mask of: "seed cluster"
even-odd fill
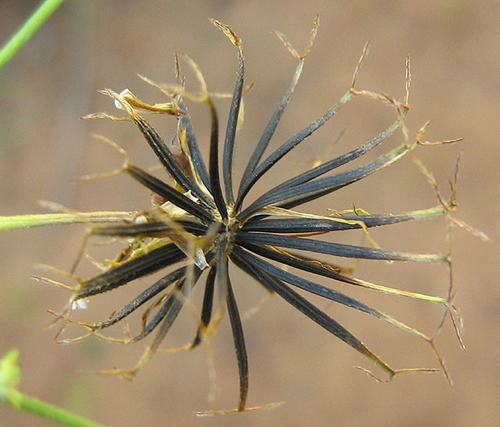
[[[228,26],[213,20],[237,48],[239,65],[225,133],[220,154],[219,121],[213,98],[197,65],[188,57],[183,57],[200,80],[201,95],[185,91],[177,60],[177,85],[157,87],[172,98],[170,103],[149,105],[141,101],[128,90],[119,93],[109,90],[104,91],[138,128],[168,174],[170,182],[162,180],[135,166],[127,159],[122,171],[128,174],[154,194],[152,208],[135,216],[133,221],[117,221],[91,225],[90,234],[128,239],[130,243],[105,271],[78,284],[71,299],[72,305],[161,270],[168,269],[167,273],[103,322],[83,324],[92,336],[117,323],[145,304],[150,304],[145,313],[141,332],[126,341],[139,341],[155,330],[157,335],[135,368],[127,373],[133,375],[157,350],[196,285],[204,284],[204,294],[198,329],[190,348],[196,347],[211,335],[226,311],[231,324],[239,370],[240,390],[238,411],[245,411],[248,392],[248,361],[242,324],[229,272],[230,263],[240,268],[271,293],[277,294],[308,317],[374,362],[392,377],[400,371],[389,366],[343,326],[304,297],[297,289],[325,298],[390,323],[427,341],[435,350],[434,339],[343,293],[302,277],[299,273],[304,272],[346,284],[426,300],[443,305],[447,311],[454,312],[448,299],[401,291],[372,283],[353,276],[340,266],[327,260],[331,256],[349,258],[391,261],[449,262],[448,255],[406,253],[373,247],[335,243],[320,238],[325,234],[346,230],[359,229],[367,233],[369,229],[417,219],[447,215],[452,203],[441,203],[433,208],[401,214],[371,214],[359,209],[320,215],[299,211],[302,205],[325,196],[373,174],[407,155],[412,155],[419,142],[411,143],[405,131],[404,118],[408,109],[406,102],[400,103],[387,96],[356,90],[354,86],[359,64],[354,75],[352,85],[342,98],[317,120],[291,137],[274,151],[266,155],[266,151],[294,91],[317,29],[317,21],[306,53],[300,56],[284,37],[280,36],[298,63],[292,82],[269,121],[249,160],[238,185],[233,180],[233,161],[244,88],[244,59],[241,40]],[[246,198],[253,187],[276,163],[328,121],[347,103],[356,96],[374,97],[395,107],[397,119],[376,137],[355,149],[281,182],[249,202]],[[205,103],[211,118],[210,149],[208,163],[202,156],[185,100]],[[178,120],[178,153],[168,146],[150,124],[140,115],[140,111],[171,114]],[[347,170],[338,169],[362,157],[393,135],[399,129],[404,129],[401,143],[373,160]],[[92,116],[117,118],[102,113]]]

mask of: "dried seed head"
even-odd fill
[[[103,91],[140,131],[169,176],[167,182],[132,164],[127,155],[125,165],[118,172],[127,174],[153,194],[152,207],[125,215],[74,214],[75,222],[88,222],[90,235],[112,237],[126,241],[125,249],[96,276],[78,282],[62,318],[67,322],[85,327],[86,334],[102,337],[104,330],[124,320],[142,306],[146,306],[140,331],[134,334],[127,330],[122,342],[137,342],[157,330],[155,338],[135,367],[130,370],[111,371],[128,378],[141,369],[157,350],[196,285],[204,281],[204,296],[194,341],[183,349],[192,349],[211,337],[226,312],[230,320],[238,363],[240,386],[238,411],[247,410],[248,380],[248,362],[241,320],[229,272],[229,263],[236,265],[272,294],[276,293],[301,312],[372,361],[392,378],[397,373],[434,369],[394,369],[343,326],[304,297],[297,289],[357,310],[388,323],[427,342],[436,354],[442,370],[447,374],[435,345],[436,334],[429,336],[344,293],[303,277],[300,273],[388,294],[423,300],[441,305],[458,331],[459,319],[452,301],[451,284],[447,298],[391,288],[353,276],[351,268],[335,264],[330,257],[339,258],[443,263],[450,266],[450,254],[416,254],[380,248],[370,237],[369,229],[420,219],[444,216],[455,222],[450,214],[455,208],[454,196],[449,202],[442,194],[432,176],[416,156],[415,150],[424,145],[434,145],[421,139],[425,126],[413,140],[404,122],[408,109],[410,78],[409,59],[407,65],[405,99],[400,102],[387,95],[355,89],[356,79],[368,49],[367,43],[353,74],[351,85],[341,99],[320,117],[265,157],[272,138],[297,84],[318,29],[320,19],[316,18],[305,53],[299,54],[284,35],[277,33],[280,39],[299,62],[289,88],[268,123],[249,160],[239,183],[233,183],[233,158],[237,132],[241,123],[244,88],[244,59],[241,40],[231,28],[215,20],[210,20],[238,49],[238,71],[223,142],[219,142],[219,121],[214,99],[197,64],[187,56],[182,57],[194,72],[200,84],[200,94],[185,91],[176,55],[176,85],[158,85],[143,77],[172,99],[168,103],[147,104],[127,89],[119,93],[107,89]],[[329,121],[348,103],[358,96],[366,96],[394,107],[395,121],[371,140],[340,156],[319,162],[306,171],[281,181],[276,176],[272,188],[248,201],[248,194],[257,182],[291,151]],[[361,180],[401,159],[408,154],[429,180],[438,196],[439,206],[400,214],[372,214],[362,209],[336,207],[324,216],[300,211],[305,203],[321,198]],[[121,309],[114,310],[108,319],[97,323],[87,323],[71,319],[71,311],[82,306],[88,299],[164,269],[166,273]],[[185,100],[204,103],[211,117],[210,153],[208,161],[202,157]],[[179,151],[175,153],[141,114],[152,113],[167,113],[177,119]],[[331,242],[324,237],[334,231],[362,230],[371,245],[360,246]],[[377,147],[384,145],[400,129],[404,141],[373,160],[346,170],[340,168],[358,160]],[[88,117],[124,120],[102,113]]]

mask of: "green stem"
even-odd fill
[[[11,389],[5,394],[3,402],[11,405],[18,409],[33,413],[67,426],[74,427],[104,427],[104,425],[93,421],[56,406],[25,394],[15,389]]]
[[[11,349],[0,361],[0,402],[13,407],[18,410],[22,410],[36,414],[48,419],[70,427],[104,427],[104,425],[98,423],[61,408],[25,394],[21,392],[16,388],[19,382],[21,373],[18,363],[19,353],[18,349]]]
[[[5,65],[34,34],[53,13],[63,2],[65,0],[45,0],[23,25],[2,48],[0,51],[0,70]]]
[[[46,226],[63,225],[79,223],[110,223],[127,220],[131,222],[134,218],[134,214],[127,212],[91,212],[87,213],[65,213],[43,214],[24,215],[4,216],[0,216],[0,231],[9,231],[21,229],[25,229],[40,226]]]

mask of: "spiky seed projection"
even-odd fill
[[[388,261],[449,262],[448,255],[406,253],[369,246],[357,246],[326,241],[321,236],[337,231],[359,229],[367,233],[368,229],[424,218],[447,215],[454,206],[453,201],[429,209],[400,214],[371,214],[357,209],[336,214],[316,215],[297,210],[306,203],[318,199],[371,175],[407,155],[412,155],[419,142],[410,142],[404,121],[408,108],[406,99],[402,104],[388,97],[354,89],[361,59],[354,74],[352,85],[342,98],[319,118],[289,139],[273,152],[265,153],[294,91],[318,27],[316,21],[306,53],[301,55],[280,35],[288,49],[299,61],[290,86],[270,119],[247,164],[239,184],[234,182],[233,161],[244,88],[244,59],[241,40],[228,26],[213,20],[237,49],[239,66],[221,151],[218,114],[211,94],[197,65],[188,57],[184,58],[197,75],[201,86],[201,95],[185,91],[177,62],[177,85],[158,87],[173,99],[171,103],[148,105],[126,90],[119,94],[110,90],[104,91],[138,128],[170,177],[170,184],[131,164],[127,156],[121,172],[125,172],[153,193],[155,202],[151,209],[138,215],[129,214],[134,220],[123,221],[118,214],[105,216],[76,215],[74,221],[90,223],[90,235],[132,239],[132,243],[99,275],[80,282],[74,289],[68,310],[61,314],[64,320],[85,326],[91,335],[102,336],[101,331],[121,321],[147,303],[141,332],[123,340],[127,342],[139,341],[155,330],[156,336],[137,365],[131,371],[116,371],[123,375],[133,375],[145,364],[158,348],[195,287],[204,284],[204,293],[198,329],[189,348],[194,348],[213,333],[225,312],[230,320],[238,364],[240,385],[238,411],[246,410],[249,372],[242,324],[229,272],[230,262],[238,267],[269,291],[278,295],[322,327],[370,359],[392,377],[405,369],[397,370],[389,366],[343,326],[296,291],[301,290],[365,313],[420,337],[429,343],[442,363],[434,345],[434,339],[347,295],[300,276],[301,271],[350,285],[421,299],[443,305],[455,323],[454,310],[449,299],[402,291],[371,283],[355,277],[339,266],[327,261],[330,256]],[[355,149],[278,184],[252,200],[247,200],[248,193],[265,174],[271,173],[274,165],[328,121],[347,103],[357,96],[368,96],[391,104],[397,113],[395,122],[374,138]],[[168,267],[170,271],[142,292],[125,306],[100,323],[77,322],[70,317],[72,307],[83,300],[114,289]],[[211,118],[211,132],[208,164],[202,156],[186,104],[186,99],[206,104]],[[141,115],[140,111],[171,114],[177,118],[180,153],[175,153]],[[345,171],[336,170],[360,158],[380,145],[399,129],[403,129],[401,144],[372,160]],[[101,113],[93,117],[115,117]]]

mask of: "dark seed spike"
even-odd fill
[[[187,267],[182,267],[165,276],[149,287],[124,307],[114,313],[105,321],[97,325],[94,329],[97,330],[104,329],[113,325],[126,317],[140,307],[145,303],[179,279],[184,276]]]
[[[145,325],[144,330],[132,338],[131,342],[136,342],[141,340],[147,336],[163,321],[160,331],[157,334],[151,346],[151,350],[154,352],[158,347],[173,323],[183,306],[186,294],[185,278],[178,280],[178,283],[163,305],[150,322]]]
[[[345,283],[354,284],[358,284],[356,279],[341,273],[342,267],[334,264],[307,257],[299,254],[287,251],[286,253],[282,253],[265,246],[248,243],[240,243],[240,247],[244,248],[256,254],[261,256],[301,270],[337,280]]]
[[[93,235],[98,235],[118,237],[167,237],[169,232],[172,231],[171,225],[161,221],[147,222],[149,223],[139,224],[133,223],[118,225],[92,226],[90,233]],[[185,221],[181,220],[175,222],[187,231],[197,236],[204,235],[207,231],[207,227],[201,224],[190,221]]]
[[[261,196],[248,207],[238,215],[238,219],[242,219],[251,215],[263,207],[274,204],[282,208],[290,209],[296,206],[316,199],[339,189],[355,182],[371,174],[392,163],[406,153],[408,149],[406,144],[402,144],[395,149],[379,157],[373,161],[367,164],[345,172],[341,172],[328,177],[320,178],[289,188],[285,188],[280,191],[270,191]]]
[[[415,218],[409,214],[403,214],[401,215],[350,215],[332,216],[332,220],[326,219],[304,218],[293,218],[263,219],[259,221],[245,223],[241,230],[250,231],[293,234],[296,233],[315,233],[356,229],[360,228],[363,223],[367,228],[393,224],[409,221]]]
[[[186,191],[190,191],[208,207],[212,206],[211,203],[203,192],[187,173],[168,147],[154,129],[140,116],[134,116],[133,119],[136,124],[143,134],[152,149],[160,161],[175,181]]]
[[[228,214],[222,191],[219,170],[218,130],[218,115],[212,100],[209,97],[206,101],[209,107],[211,118],[211,126],[210,149],[209,162],[210,186],[215,203],[223,220],[228,219]]]
[[[157,194],[163,197],[177,206],[207,223],[213,222],[213,216],[205,209],[169,185],[160,180],[137,167],[132,165],[128,165],[126,170],[131,176]]]
[[[369,152],[394,133],[401,125],[401,120],[398,120],[372,140],[355,149],[350,152],[322,164],[306,172],[286,181],[270,190],[268,193],[277,192],[285,188],[294,187],[307,182],[346,164],[360,157]]]
[[[179,118],[181,125],[186,131],[187,142],[192,161],[197,172],[206,188],[210,191],[210,181],[206,166],[203,158],[201,154],[193,128],[190,115],[188,110],[182,99],[179,102],[179,107],[185,114],[181,115]]]
[[[326,262],[315,259],[308,258],[298,254],[289,252],[287,254],[276,251],[263,246],[251,244],[241,244],[240,246],[247,249],[252,252],[272,260],[274,260],[297,269],[324,277],[329,278],[348,284],[362,287],[366,287],[368,283],[362,280],[343,273],[341,267]]]
[[[216,259],[217,271],[216,280],[218,295],[221,305],[226,302],[227,298],[229,278],[228,265],[228,241],[224,239],[218,242],[217,246]]]
[[[232,180],[233,172],[233,161],[237,127],[241,103],[244,79],[244,61],[243,52],[240,45],[238,48],[238,53],[239,67],[228,119],[225,140],[223,158],[223,171],[225,191],[227,202],[230,205],[234,203],[233,184]]]
[[[337,103],[322,116],[287,141],[260,164],[252,173],[249,177],[247,186],[242,189],[242,199],[259,179],[277,162],[290,151],[303,141],[335,115],[341,108],[348,101],[354,96],[351,92],[347,92],[338,103]]]
[[[198,328],[195,338],[190,348],[194,348],[201,343],[202,339],[203,330],[207,327],[210,322],[212,314],[213,304],[215,278],[216,274],[216,267],[212,267],[209,272],[207,278],[205,286],[202,310],[200,321],[200,325]]]
[[[280,102],[277,108],[273,114],[262,135],[247,165],[242,178],[238,192],[238,196],[235,205],[235,211],[239,210],[244,199],[250,188],[250,182],[249,178],[254,171],[261,159],[271,140],[294,91],[296,84],[304,63],[302,58],[297,68],[291,85]]]
[[[260,245],[264,245],[282,247],[299,250],[303,250],[312,252],[341,257],[394,261],[408,261],[412,260],[429,261],[433,262],[442,261],[442,257],[431,254],[411,254],[376,248],[336,243],[284,235],[275,235],[267,233],[248,233],[238,232],[234,240],[238,243],[252,243]]]
[[[190,286],[186,286],[186,279],[183,279],[173,294],[168,298],[172,300],[171,307],[166,314],[163,320],[159,330],[152,343],[149,349],[153,352],[157,349],[168,332],[184,304],[187,297],[187,293],[194,285],[202,272],[198,270],[195,274],[194,281]]]
[[[195,267],[192,276],[192,282],[186,283],[187,280],[189,280],[186,276],[179,279],[176,284],[175,289],[173,289],[166,299],[166,301],[150,322],[145,325],[143,331],[135,336],[132,340],[133,342],[139,341],[145,337],[155,329],[161,321],[162,323],[160,330],[154,339],[150,349],[154,352],[158,347],[169,330],[180,311],[190,291],[196,284],[203,271]]]
[[[331,177],[323,178],[306,183],[296,188],[300,188],[299,193],[292,196],[289,201],[283,199],[283,202],[277,202],[277,205],[285,209],[290,209],[303,204],[317,199],[358,181],[374,173],[391,164],[408,153],[408,146],[404,143],[384,155],[365,165],[346,172],[337,174]]]
[[[240,383],[240,398],[238,407],[238,411],[244,411],[248,395],[249,381],[248,359],[244,336],[244,333],[239,312],[231,284],[230,280],[228,278],[228,286],[227,301],[228,313],[231,325],[235,348],[237,357]]]
[[[340,324],[326,314],[281,281],[272,277],[264,271],[257,269],[246,256],[235,251],[232,254],[232,258],[237,265],[257,280],[270,288],[297,309],[324,328],[359,352],[373,361],[384,370],[389,373],[391,377],[395,375],[395,371],[391,368],[370,350],[358,339]]]
[[[299,276],[295,275],[268,262],[250,253],[246,252],[245,253],[246,258],[251,261],[254,266],[264,271],[276,279],[286,282],[294,286],[316,295],[358,310],[378,318],[381,318],[381,313],[365,304],[340,292],[334,290],[310,281]],[[242,250],[239,248],[235,248],[235,253],[240,254]]]
[[[136,279],[153,273],[161,269],[174,264],[186,258],[185,254],[173,243],[171,243],[152,250],[138,258],[134,258],[95,277],[84,281],[80,284],[80,288],[77,294],[77,299],[83,298],[109,291]]]

